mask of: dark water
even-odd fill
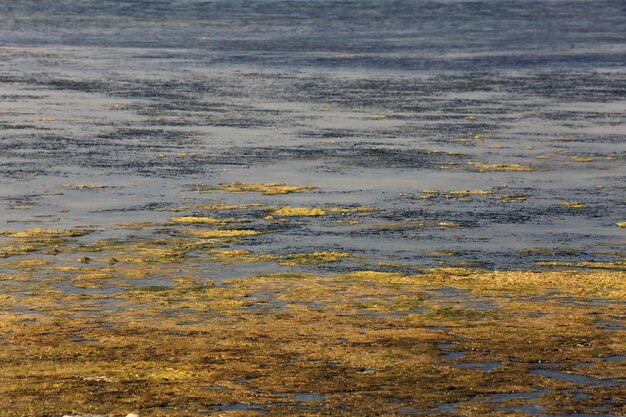
[[[369,205],[382,210],[353,225],[339,225],[337,216],[297,219],[243,246],[257,251],[290,252],[342,249],[365,256],[373,269],[379,261],[410,266],[471,261],[488,268],[528,268],[542,261],[614,261],[623,256],[624,231],[614,223],[626,221],[624,190],[626,145],[626,3],[619,1],[25,1],[0,1],[0,217],[5,231],[33,227],[72,227],[92,225],[103,230],[95,238],[122,234],[111,227],[132,221],[165,221],[171,214],[154,210],[202,202],[251,203],[325,207]],[[190,191],[198,187],[232,181],[290,183],[320,186],[318,192],[278,196]],[[467,162],[529,165],[533,172],[480,172]],[[494,194],[447,199],[445,191],[478,189]],[[102,190],[69,190],[58,187],[64,183],[112,185]],[[434,199],[414,199],[430,188],[442,191]],[[237,213],[261,221],[266,213],[256,210]],[[428,254],[444,249],[457,255],[443,258]],[[437,227],[440,221],[458,222],[460,228]],[[345,262],[332,268],[348,269],[364,267]],[[565,207],[562,202],[584,203],[584,208]],[[522,193],[524,201],[506,201]],[[27,210],[14,210],[14,206],[33,206]],[[406,221],[427,223],[418,228]]]

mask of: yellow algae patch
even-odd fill
[[[111,109],[127,109],[128,107],[128,105],[120,103],[113,103],[108,105],[108,107]]]
[[[39,259],[23,259],[23,260],[8,262],[3,264],[2,266],[13,269],[26,270],[33,270],[38,267],[47,266],[53,264],[53,261],[49,260]]]
[[[369,271],[361,271],[349,273],[341,276],[350,279],[369,281],[378,282],[387,282],[391,283],[396,282],[404,282],[408,279],[412,279],[408,277],[405,274],[392,272],[387,272]]]
[[[261,254],[252,252],[252,251],[240,249],[235,249],[233,250],[213,250],[209,252],[211,256],[211,260],[217,262],[224,264],[253,263],[269,262],[275,260],[276,256],[269,254],[261,253]]]
[[[361,206],[353,208],[343,208],[339,207],[323,208],[316,208],[298,207],[284,206],[278,208],[270,209],[273,215],[278,217],[303,216],[322,216],[328,213],[340,213],[344,214],[355,213],[359,216],[364,216],[373,211],[380,210],[376,208],[367,206]]]
[[[76,276],[77,279],[86,280],[90,280],[94,279],[99,280],[111,278],[113,276],[109,273],[105,272],[90,272],[82,274]]]
[[[333,207],[325,209],[326,211],[334,213],[359,213],[363,214],[368,212],[381,210],[374,207],[366,206],[360,206],[353,208],[349,208]]]
[[[579,209],[582,209],[587,207],[586,204],[578,202],[571,201],[569,202],[561,202],[558,204],[569,208]]]
[[[566,267],[593,268],[594,269],[611,269],[626,270],[626,261],[604,262],[573,262],[551,261],[541,261],[535,263],[539,266]]]
[[[620,228],[626,228],[626,221],[622,222],[619,222],[615,223],[616,226]]]
[[[298,254],[286,255],[283,260],[277,262],[281,265],[287,266],[310,265],[314,265],[326,263],[337,262],[351,256],[350,252],[340,251],[320,251],[307,254]]]
[[[477,189],[475,190],[459,190],[447,191],[446,194],[453,195],[463,195],[461,196],[470,195],[486,195],[493,194],[493,192],[488,190]]]
[[[438,250],[440,251],[436,251],[428,253],[427,256],[440,257],[450,257],[455,256],[458,254],[456,252],[448,250]]]
[[[293,207],[289,206],[286,206],[275,209],[273,209],[272,212],[275,216],[322,216],[327,214],[326,210],[319,208]]]
[[[65,266],[59,265],[61,266],[55,266],[53,269],[60,272],[66,272],[70,273],[83,271],[87,269],[88,268],[69,266]]]
[[[178,157],[195,157],[199,156],[199,153],[195,152],[191,152],[183,151],[184,152],[179,152],[175,155]]]
[[[239,205],[234,205],[218,203],[200,203],[198,204],[178,207],[170,209],[159,209],[158,211],[180,212],[191,211],[212,211],[229,210],[246,209],[252,207],[261,207],[265,205],[263,204]]]
[[[283,183],[249,183],[233,182],[219,185],[218,189],[229,192],[236,193],[255,192],[259,192],[265,195],[272,195],[296,193],[318,189],[319,187],[315,186],[295,185],[290,185]]]
[[[466,268],[454,267],[446,267],[426,268],[418,267],[414,269],[416,269],[426,274],[431,277],[442,278],[442,277],[446,279],[451,276],[455,276],[460,277],[484,272],[479,269]]]
[[[425,223],[420,221],[410,220],[402,220],[404,221],[381,223],[375,223],[371,224],[370,228],[377,230],[395,230],[408,229],[421,228],[425,227]]]
[[[10,208],[14,210],[26,210],[31,209],[35,206],[31,205],[14,205],[10,207]]]
[[[493,164],[477,162],[469,162],[466,164],[482,171],[532,171],[535,169],[530,166],[523,165],[519,164]]]
[[[441,227],[453,228],[457,228],[462,226],[462,224],[456,222],[448,221],[444,221],[442,222],[438,222],[437,225]]]
[[[145,222],[128,223],[118,224],[117,227],[121,229],[134,230],[141,230],[145,228],[150,227],[160,226],[163,224],[161,223],[151,222],[143,221]]]
[[[356,220],[336,220],[335,222],[336,224],[345,225],[355,225],[360,224],[363,222]]]
[[[570,158],[572,159],[570,160],[577,162],[593,162],[594,160],[594,159],[590,157],[574,156]]]
[[[381,119],[385,119],[386,117],[385,115],[375,114],[368,116],[369,119],[379,120]]]
[[[57,237],[77,237],[86,235],[92,232],[91,230],[83,229],[66,229],[60,230],[40,228],[33,228],[25,231],[19,232],[3,232],[13,238],[34,238]]]
[[[244,230],[189,230],[184,233],[197,237],[205,239],[216,238],[231,238],[260,235],[260,232],[253,230],[248,230],[242,229]]]
[[[195,224],[209,224],[224,223],[224,221],[216,218],[208,217],[184,216],[179,216],[177,217],[170,217],[170,221],[174,223]]]
[[[419,200],[424,200],[431,199],[435,197],[435,194],[427,194],[425,195],[418,195],[414,196],[414,199]],[[429,202],[428,204],[430,204]]]
[[[578,294],[599,294],[610,297],[623,297],[626,293],[626,280],[623,270],[623,262],[621,268],[602,267],[596,263],[582,263],[573,264],[579,267],[606,269],[606,271],[588,271],[576,270],[554,271],[502,271],[488,272],[479,269],[463,268],[422,268],[424,275],[418,276],[425,282],[444,282],[448,285],[460,286],[472,289],[477,292],[490,291],[501,291],[505,293],[516,291],[548,292],[555,289]],[[572,263],[546,262],[540,266],[572,266]]]
[[[0,258],[6,258],[14,256],[23,255],[39,250],[42,246],[38,245],[16,246],[12,245],[4,245],[0,247]]]
[[[548,407],[552,414],[572,414],[572,403],[577,413],[593,414],[601,403],[603,412],[621,416],[623,388],[618,382],[624,379],[624,360],[613,360],[625,350],[619,332],[603,330],[624,313],[619,303],[589,303],[588,295],[605,295],[622,300],[626,286],[623,274],[615,271],[573,272],[490,272],[458,268],[459,274],[436,272],[414,275],[369,271],[320,276],[313,274],[278,274],[230,280],[219,286],[183,278],[169,284],[135,286],[116,298],[122,306],[109,308],[99,317],[93,313],[100,298],[80,294],[63,298],[62,293],[36,288],[19,307],[45,314],[0,311],[0,328],[11,349],[0,349],[0,397],[3,401],[3,417],[64,415],[69,410],[78,415],[125,415],[130,411],[162,417],[201,415],[253,416],[245,407],[258,408],[260,415],[336,415],[338,409],[347,416],[380,415],[380,411],[410,407],[416,410],[435,410],[441,404],[451,404],[473,416],[511,415],[501,408],[523,405]],[[547,379],[534,373],[537,368],[594,379],[575,388],[594,397],[589,401],[571,402],[571,382]],[[543,394],[539,399],[525,397],[493,401],[494,394],[535,393],[540,386]],[[296,398],[297,393],[317,394],[325,400],[314,401],[314,409]],[[440,295],[456,289],[470,290],[452,301]],[[98,280],[71,282],[80,288],[98,288]],[[460,366],[466,363],[497,366],[488,371]],[[528,294],[551,295],[556,287],[563,292],[529,301]],[[464,305],[464,301],[486,303],[485,309]],[[0,300],[7,305],[20,302],[20,296]],[[459,359],[449,357],[455,352],[466,355]]]
[[[517,202],[523,202],[530,196],[527,194],[520,193],[517,193],[513,194],[507,194],[496,197],[494,197],[494,199],[499,200],[506,203]]]
[[[36,119],[37,122],[46,123],[53,123],[58,121],[58,119],[57,118],[47,117],[43,117],[45,118],[40,118]]]
[[[80,190],[99,189],[109,188],[110,186],[98,184],[63,184],[59,187],[70,189]]]

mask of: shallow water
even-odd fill
[[[348,415],[499,415],[506,413],[545,416],[619,415],[624,410],[624,255],[626,161],[626,5],[620,0],[583,1],[267,0],[37,1],[0,2],[0,343],[0,392],[10,416],[48,416],[66,412],[118,415],[137,409],[144,415],[314,415],[342,410]],[[312,187],[274,193],[266,183]]]

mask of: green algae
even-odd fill
[[[287,255],[277,262],[281,265],[287,266],[310,265],[315,265],[332,262],[337,262],[342,260],[351,256],[350,253],[342,251],[320,251],[307,254],[297,254]]]
[[[39,228],[34,228],[19,232],[3,232],[1,233],[14,238],[24,238],[28,239],[49,238],[77,237],[84,236],[89,234],[93,232],[92,230],[82,229],[68,229],[62,230]]]
[[[185,415],[218,411],[212,404],[247,403],[259,404],[276,415],[291,415],[300,405],[284,392],[321,392],[327,397],[319,406],[328,411],[349,405],[352,415],[370,414],[397,405],[431,410],[441,402],[474,405],[464,415],[498,415],[495,403],[475,399],[475,393],[528,392],[537,384],[557,390],[568,385],[528,374],[534,363],[549,351],[555,361],[582,361],[618,352],[624,342],[596,330],[587,314],[576,314],[560,319],[563,309],[547,303],[543,308],[548,318],[529,315],[535,306],[521,298],[510,304],[509,312],[496,315],[465,308],[440,306],[422,314],[409,313],[423,305],[422,296],[378,309],[375,301],[359,302],[365,289],[357,290],[354,283],[385,282],[403,286],[369,287],[383,299],[395,300],[402,291],[436,280],[437,276],[407,276],[366,271],[329,277],[306,274],[287,274],[232,281],[228,287],[201,286],[199,290],[186,291],[168,286],[139,287],[130,293],[132,301],[146,306],[140,310],[118,310],[106,319],[113,327],[81,315],[60,325],[44,316],[25,323],[23,314],[1,315],[0,327],[22,355],[17,363],[9,350],[0,353],[3,361],[1,395],[9,399],[6,415],[21,415],[26,409],[24,399],[28,398],[29,413],[35,416],[72,411],[87,413],[123,413],[130,409],[151,415]],[[437,345],[453,341],[463,351],[473,352],[468,359],[476,362],[501,361],[504,365],[492,372],[466,370],[440,361]],[[302,305],[302,299],[294,296],[316,288],[311,298],[323,301],[315,291],[336,291],[327,301],[342,306],[339,310]],[[618,369],[607,368],[596,362],[595,375],[605,378],[619,378]],[[362,310],[408,312],[406,316],[379,317],[361,314]],[[621,396],[617,387],[606,386],[593,394]],[[281,302],[258,295],[281,289]],[[429,325],[451,325],[446,333],[429,329]],[[561,403],[544,398],[540,401],[558,410]],[[284,304],[294,307],[287,310],[267,308]],[[596,306],[583,312],[602,311],[611,308]],[[363,395],[375,384],[377,395]],[[215,386],[229,387],[227,391],[206,389]],[[79,343],[72,341],[77,337],[86,341]],[[265,309],[250,309],[257,304]],[[579,404],[581,411],[590,409]],[[452,384],[456,389],[443,389]]]
[[[259,203],[255,204],[247,205],[236,205],[220,203],[199,203],[194,205],[182,206],[178,207],[169,209],[159,209],[158,211],[182,212],[189,211],[216,211],[235,210],[239,210],[248,208],[253,207],[263,207],[264,205]]]
[[[559,205],[569,208],[578,209],[582,209],[587,207],[588,206],[584,203],[577,202],[573,201],[568,201],[566,202],[560,202]]]
[[[57,242],[57,255],[23,254],[1,260],[1,266],[12,272],[1,276],[6,292],[0,299],[0,339],[11,347],[0,352],[0,397],[5,405],[1,415],[42,417],[70,412],[115,415],[134,411],[143,415],[176,416],[219,413],[230,404],[253,404],[256,409],[276,416],[332,414],[344,408],[346,415],[395,415],[384,411],[407,407],[418,410],[435,410],[439,404],[453,404],[462,416],[503,415],[490,395],[546,389],[546,394],[529,402],[558,413],[566,409],[588,414],[605,398],[624,398],[620,385],[580,386],[592,395],[588,401],[564,401],[560,393],[573,384],[533,373],[539,360],[562,372],[590,375],[605,382],[626,378],[626,369],[598,359],[619,355],[626,347],[617,333],[604,330],[600,319],[623,316],[623,304],[593,300],[623,300],[626,295],[624,271],[599,265],[560,264],[583,269],[547,271],[490,271],[465,267],[414,268],[415,274],[369,270],[332,274],[289,272],[215,281],[206,277],[212,266],[270,262],[292,267],[321,265],[349,259],[355,255],[339,250],[280,254],[256,252],[231,246],[236,238],[259,235],[250,229],[204,229],[193,223],[178,237],[97,240],[84,243],[65,238]],[[312,409],[291,393],[318,393],[324,397]],[[451,344],[466,356],[455,359],[442,358],[441,345]],[[617,415],[625,410],[615,402],[606,411]],[[451,256],[455,253],[441,250],[430,256]],[[577,363],[593,364],[582,370]],[[464,297],[454,296],[455,291],[464,291]]]
[[[285,206],[278,208],[272,210],[272,215],[282,217],[302,216],[306,217],[311,216],[323,216],[327,214],[327,210],[319,208],[296,207]]]
[[[204,239],[221,238],[233,238],[255,236],[261,233],[255,230],[243,229],[217,229],[215,230],[189,230],[185,232],[186,234],[200,238]]]
[[[317,190],[319,187],[314,186],[290,185],[283,183],[267,183],[263,184],[259,183],[250,183],[232,182],[234,183],[220,184],[217,188],[221,190],[234,193],[257,192],[267,195],[273,195],[297,193],[301,193],[305,191]]]
[[[535,169],[530,166],[519,164],[496,164],[476,162],[468,162],[467,165],[472,167],[480,171],[532,171]]]
[[[111,186],[100,184],[64,184],[59,187],[63,188],[77,190],[97,190],[101,189],[110,188]]]
[[[17,245],[7,244],[2,244],[0,247],[0,258],[5,258],[24,255],[41,250],[46,245],[36,244]]]

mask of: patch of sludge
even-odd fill
[[[603,359],[620,357],[626,345],[618,331],[607,330],[604,318],[619,318],[625,314],[626,281],[623,271],[609,270],[491,272],[465,268],[425,269],[414,275],[366,270],[343,274],[281,273],[231,279],[217,285],[204,276],[209,265],[272,261],[288,265],[309,265],[347,259],[349,252],[332,251],[279,255],[225,247],[213,240],[166,238],[160,240],[98,241],[82,248],[89,251],[89,266],[68,241],[60,249],[72,256],[2,260],[1,267],[13,271],[0,279],[19,291],[0,299],[0,362],[0,396],[3,416],[51,416],[67,414],[124,415],[131,411],[149,416],[231,415],[338,415],[402,415],[405,409],[430,415],[453,406],[456,414],[468,416],[501,416],[528,406],[554,414],[593,414],[600,403],[605,414],[624,414],[626,373],[623,361]],[[212,237],[247,235],[245,230],[211,230]],[[69,291],[64,285],[70,282],[77,284]]]

